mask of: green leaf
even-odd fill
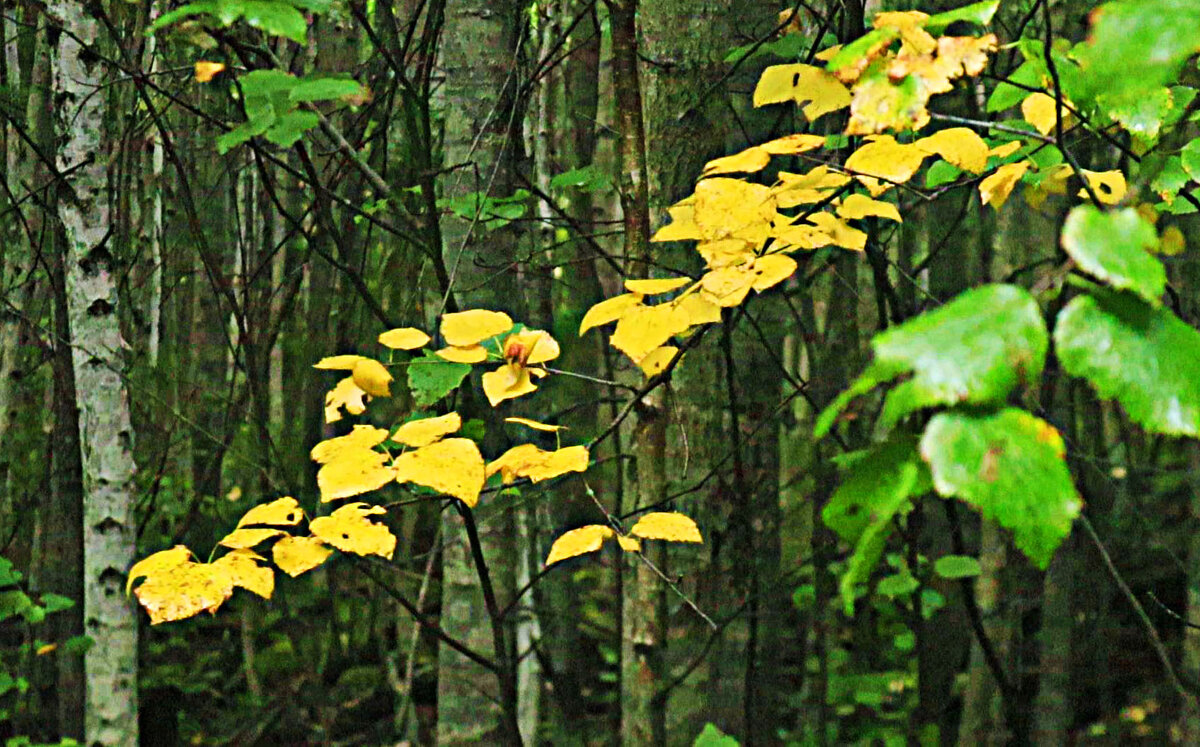
[[[1020,86],[1005,82],[999,83],[989,97],[985,106],[987,113],[993,113],[1005,110],[1019,104],[1032,93],[1027,87],[1041,88],[1041,81],[1038,66],[1031,62],[1026,62],[1019,66],[1008,79]]]
[[[294,102],[306,102],[332,100],[344,97],[361,95],[363,91],[362,87],[356,80],[328,77],[322,78],[300,78],[291,90],[289,96],[290,100]]]
[[[308,111],[292,111],[279,118],[277,122],[264,133],[265,139],[281,147],[290,147],[301,138],[304,133],[318,125],[319,119],[316,113]]]
[[[736,739],[725,734],[712,723],[707,723],[694,742],[692,747],[739,747],[739,743]]]
[[[1058,545],[1066,538],[1082,505],[1064,460],[1064,445],[1057,431],[1047,423],[1020,409],[1008,408],[992,414],[954,411],[937,414],[930,422],[920,442],[921,455],[930,464],[935,490],[944,497],[956,497],[978,509],[986,517],[1011,530],[1017,547],[1038,567],[1045,569]]]
[[[1174,81],[1187,58],[1200,49],[1200,5],[1193,0],[1118,0],[1103,5],[1092,14],[1093,22],[1087,42],[1076,48],[1076,55],[1085,71],[1083,94],[1092,96],[1103,93],[1115,100],[1132,101]]]
[[[95,640],[89,636],[85,635],[77,635],[70,637],[64,641],[60,648],[63,652],[72,654],[81,655],[85,653],[95,644]]]
[[[1193,181],[1200,181],[1200,137],[1191,141],[1184,146],[1180,152],[1180,158],[1181,164],[1184,170]]]
[[[22,578],[22,574],[13,567],[13,563],[6,558],[0,556],[0,586],[6,586],[16,584]]]
[[[202,0],[198,2],[189,3],[162,14],[146,29],[150,33],[175,23],[197,15],[216,14],[218,3],[213,0]]]
[[[1055,329],[1056,353],[1066,373],[1088,380],[1101,397],[1118,401],[1131,418],[1148,431],[1174,435],[1200,436],[1200,333],[1180,320],[1165,308],[1151,306],[1133,295],[1107,292],[1081,296],[1072,300],[1059,315]]]
[[[1162,168],[1151,182],[1151,189],[1165,199],[1174,200],[1179,191],[1185,187],[1191,179],[1183,167],[1181,158],[1177,156],[1170,156],[1164,163]]]
[[[306,10],[316,13],[323,13],[329,10],[331,4],[331,0],[288,0],[289,4],[299,9]]]
[[[961,169],[945,161],[940,160],[931,165],[926,174],[926,188],[932,189],[952,182],[956,179],[963,173]]]
[[[41,595],[40,604],[44,607],[46,614],[50,614],[75,607],[75,602],[68,597],[53,593],[45,593]]]
[[[899,573],[887,576],[880,580],[876,586],[876,592],[885,597],[894,598],[910,594],[920,587],[920,582],[906,570]]]
[[[889,26],[871,31],[841,48],[827,63],[827,71],[834,72],[841,68],[858,62],[876,44],[893,40],[899,36],[899,31]]]
[[[1091,205],[1082,205],[1073,209],[1067,217],[1062,234],[1062,246],[1083,271],[1117,289],[1132,291],[1154,305],[1158,304],[1165,288],[1166,274],[1163,264],[1149,252],[1158,246],[1158,238],[1154,228],[1133,207],[1106,213]]]
[[[259,98],[264,99],[276,94],[289,92],[297,85],[297,78],[285,71],[272,69],[262,69],[252,71],[238,78],[238,84],[247,99]]]
[[[908,413],[936,405],[1001,403],[1017,385],[1039,380],[1048,343],[1048,336],[1037,303],[1029,293],[1018,286],[994,284],[967,291],[942,307],[919,316],[876,336],[872,342],[874,360],[857,380],[818,416],[815,437],[823,437],[853,398],[910,371],[913,376],[896,387],[887,395],[881,421],[886,429]]]
[[[934,34],[940,34],[950,25],[955,22],[961,21],[981,26],[985,26],[990,23],[1000,4],[999,0],[990,0],[983,2],[979,2],[949,11],[933,15],[925,23],[925,29]]]
[[[31,599],[22,590],[0,591],[0,622],[17,614],[27,618],[30,610],[36,607]]]
[[[554,189],[575,188],[590,192],[605,188],[610,185],[610,179],[599,169],[592,164],[584,167],[570,170],[554,176],[550,182],[550,187]]]
[[[1121,124],[1127,131],[1149,143],[1156,141],[1163,126],[1170,116],[1175,107],[1175,102],[1170,89],[1163,87],[1132,100],[1120,99],[1110,106],[1106,95],[1098,97],[1098,104],[1107,109],[1110,117]]]
[[[979,575],[981,571],[979,561],[972,556],[949,555],[939,558],[934,565],[934,571],[940,577],[948,579],[958,579],[974,577]]]
[[[247,0],[244,4],[244,17],[249,25],[260,29],[268,34],[286,37],[300,44],[304,44],[307,39],[308,24],[306,18],[297,8],[276,0]]]
[[[797,33],[789,33],[774,40],[763,43],[752,42],[748,44],[736,47],[727,54],[723,61],[727,63],[734,63],[740,61],[748,61],[767,55],[789,60],[797,60],[807,49],[810,40]]]
[[[411,360],[408,366],[408,383],[417,406],[428,407],[433,405],[459,386],[471,369],[471,365],[448,362],[426,350],[422,357]]]

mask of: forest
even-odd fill
[[[9,0],[0,4],[0,732],[5,747],[177,745],[1033,745],[1200,744],[1200,263],[1188,240],[1200,209],[1200,0]]]

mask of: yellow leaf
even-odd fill
[[[1023,143],[1015,140],[992,148],[988,152],[988,156],[992,156],[1000,158],[1005,158],[1014,153],[1022,147]]]
[[[898,222],[902,222],[901,216],[896,206],[891,203],[874,200],[864,195],[856,193],[845,198],[837,208],[837,214],[846,219],[862,219],[868,217],[875,217],[886,218]]]
[[[751,289],[754,281],[754,275],[748,271],[749,264],[725,267],[709,271],[701,279],[702,288],[711,295],[717,304],[723,307],[733,307],[741,304]]]
[[[203,83],[211,82],[215,76],[225,70],[226,66],[224,63],[200,60],[194,63],[194,75],[196,82]]]
[[[866,233],[851,227],[843,220],[827,212],[820,212],[809,216],[807,220],[812,221],[822,234],[829,236],[832,244],[854,251],[864,251],[867,237]]]
[[[343,436],[328,439],[317,444],[310,452],[311,459],[321,464],[326,464],[343,457],[380,444],[388,438],[388,430],[368,425],[358,425],[353,427],[351,432]]]
[[[274,589],[274,574],[271,568],[261,565],[257,563],[266,559],[247,549],[236,549],[211,563],[215,567],[219,567],[227,574],[235,587],[243,588],[265,599],[270,599]]]
[[[640,552],[641,548],[640,542],[638,538],[618,535],[616,538],[621,549],[626,552]]]
[[[702,235],[694,220],[694,205],[685,201],[668,208],[668,213],[671,218],[671,223],[659,229],[650,239],[653,242],[678,241],[701,239]]]
[[[680,542],[703,543],[702,538],[698,528],[692,519],[682,514],[673,512],[657,512],[643,515],[630,531],[630,534],[646,539],[656,539]]]
[[[352,371],[357,363],[363,360],[368,360],[363,356],[347,354],[341,355],[324,357],[312,367],[322,370],[341,370]]]
[[[43,656],[53,652],[58,648],[58,643],[48,643],[40,646],[36,649],[35,654],[37,656]]]
[[[389,384],[393,381],[393,377],[379,361],[372,359],[364,358],[356,363],[352,371],[352,377],[355,385],[371,396],[378,397],[390,396]]]
[[[512,448],[495,460],[486,465],[486,475],[490,476],[498,472],[501,474],[504,484],[509,484],[519,478],[528,478],[534,483],[562,475],[568,472],[585,472],[589,462],[589,454],[585,446],[573,446],[545,452],[532,444],[523,444]]]
[[[907,182],[921,166],[924,160],[929,154],[924,150],[914,145],[897,143],[892,136],[882,135],[873,138],[849,156],[844,164],[847,170],[855,173],[858,180],[866,186],[871,195],[876,197],[891,188],[892,184]],[[883,183],[879,180],[884,180],[891,183]]]
[[[478,344],[462,347],[449,346],[435,352],[436,355],[445,360],[456,363],[474,364],[483,362],[488,358],[488,353],[485,347]]]
[[[410,350],[419,348],[430,342],[430,336],[423,331],[415,328],[407,327],[393,329],[380,334],[377,339],[380,344],[393,349]]]
[[[400,483],[413,482],[459,499],[469,507],[474,508],[486,479],[484,462],[475,442],[464,438],[450,438],[400,455],[395,462],[396,481]]]
[[[1123,199],[1127,191],[1127,184],[1124,174],[1118,170],[1099,172],[1091,171],[1084,169],[1082,173],[1096,194],[1098,200],[1104,205],[1115,205]],[[1088,197],[1086,190],[1081,189],[1078,196],[1084,198]]]
[[[455,411],[442,416],[420,419],[407,422],[400,426],[392,436],[392,440],[410,447],[422,447],[434,443],[446,435],[456,432],[461,428],[461,418]]]
[[[254,506],[245,513],[237,524],[238,528],[254,525],[281,526],[296,526],[300,521],[303,514],[296,499],[291,497],[282,497],[270,502]]]
[[[716,177],[703,180],[695,188],[695,204],[694,219],[703,239],[708,241],[731,238],[741,239],[757,245],[766,239],[777,214],[775,202],[770,189],[764,185],[754,184],[738,179]]]
[[[799,104],[808,120],[812,121],[826,113],[842,109],[850,104],[850,92],[834,75],[820,68],[802,64],[770,66],[764,70],[756,86],[753,96],[753,106],[758,107],[768,104],[794,101]]]
[[[674,346],[666,345],[655,350],[650,353],[639,363],[639,367],[647,377],[651,377],[663,371],[671,362],[678,352],[678,348]]]
[[[275,528],[238,528],[221,539],[218,544],[232,549],[249,549],[269,539],[286,534],[283,530]]]
[[[1024,99],[1021,105],[1022,114],[1025,120],[1039,132],[1045,136],[1056,129],[1057,115],[1056,116],[1057,103],[1055,98],[1044,93],[1036,92]],[[1064,126],[1065,128],[1068,113],[1065,107],[1063,111]]]
[[[513,325],[512,319],[506,313],[480,309],[445,314],[442,318],[441,334],[447,344],[456,347],[467,347],[509,330]]]
[[[1186,249],[1186,240],[1180,229],[1175,226],[1169,226],[1163,232],[1160,238],[1158,253],[1167,256],[1175,256],[1183,253]]]
[[[552,565],[562,560],[596,551],[602,547],[604,540],[616,534],[610,527],[602,525],[588,525],[567,532],[558,538],[553,544],[546,560],[546,566]]]
[[[730,173],[755,173],[766,167],[770,161],[770,154],[761,147],[754,146],[746,149],[736,154],[715,159],[706,163],[701,174],[701,178]]]
[[[673,303],[686,317],[690,326],[721,322],[721,307],[706,294],[698,291],[677,299]]]
[[[820,135],[797,133],[769,141],[759,146],[762,150],[771,155],[796,155],[823,147],[826,141],[825,137]]]
[[[313,535],[328,544],[343,551],[359,555],[377,555],[390,560],[393,555],[396,544],[396,538],[385,525],[374,523],[368,518],[373,515],[386,514],[386,510],[380,506],[369,506],[364,503],[351,503],[338,509],[328,516],[313,519],[310,523],[310,529]]]
[[[150,577],[134,591],[139,601],[149,614],[152,625],[191,617],[202,611],[213,613],[232,595],[233,583],[226,569],[209,564],[187,562]]]
[[[500,402],[529,394],[537,389],[531,378],[531,369],[516,363],[506,363],[495,370],[483,374],[481,378],[482,388],[491,406],[496,407]]]
[[[354,415],[362,414],[366,410],[364,399],[366,394],[355,382],[353,376],[348,376],[341,381],[325,395],[325,423],[334,423],[342,418],[340,411],[343,407],[347,413]]]
[[[332,550],[316,537],[297,537],[289,536],[281,539],[272,546],[272,558],[276,566],[293,578],[320,565],[332,554]]]
[[[877,13],[873,19],[873,25],[875,29],[892,28],[899,32],[902,44],[899,54],[929,55],[937,48],[937,40],[924,29],[924,24],[929,20],[929,15],[919,11],[886,11]]]
[[[777,232],[776,239],[769,248],[770,252],[784,251],[789,252],[799,249],[810,250],[835,244],[834,238],[810,223],[802,223],[797,225],[787,227]],[[811,214],[806,220],[813,220]],[[813,215],[823,215],[826,213],[817,213]]]
[[[523,425],[532,429],[545,432],[556,432],[560,430],[565,430],[567,426],[557,425],[552,425],[529,419],[518,417],[506,417],[505,422]]]
[[[709,267],[714,269],[734,264],[741,264],[750,260],[754,256],[755,244],[739,239],[723,239],[721,240],[704,242],[697,245],[696,250],[701,256]]]
[[[579,332],[581,336],[590,329],[616,321],[630,309],[639,305],[642,298],[639,294],[631,293],[626,293],[603,300],[589,309],[581,322]]]
[[[998,210],[1007,200],[1016,184],[1026,172],[1031,164],[1027,160],[1000,166],[994,173],[983,180],[978,186],[983,204],[992,206]]]
[[[627,355],[633,362],[638,362],[652,351],[666,343],[670,338],[687,330],[692,324],[686,311],[670,303],[650,307],[639,306],[632,309],[621,317],[614,332],[610,338],[610,344]]]
[[[929,153],[941,156],[944,160],[961,169],[978,174],[985,170],[988,158],[988,145],[973,130],[963,127],[945,129],[916,141],[915,146]]]
[[[787,208],[799,205],[816,203],[827,198],[831,192],[843,186],[851,180],[851,176],[831,171],[826,166],[818,166],[804,174],[795,174],[782,171],[778,176],[779,181],[771,190],[779,208]]]
[[[925,79],[918,75],[896,77],[880,66],[872,66],[855,85],[850,110],[851,115],[844,133],[850,135],[868,135],[889,130],[903,131],[910,130],[916,131],[928,124],[930,117],[926,107],[931,91],[919,82]],[[912,78],[917,83],[905,85],[896,84],[906,78]]]
[[[395,478],[395,470],[387,463],[390,457],[386,454],[365,448],[340,454],[337,459],[322,466],[316,475],[322,503],[362,494],[379,489]]]
[[[502,354],[506,360],[524,365],[540,364],[556,359],[560,354],[560,348],[556,340],[548,333],[542,330],[527,329],[522,332],[510,335],[504,340]]]
[[[691,282],[690,278],[682,277],[678,278],[644,279],[625,280],[624,284],[627,291],[644,296],[662,294],[675,290]]]
[[[785,255],[777,254],[757,258],[749,268],[754,277],[752,284],[753,289],[757,292],[762,292],[784,281],[794,273],[798,266],[795,260]]]
[[[814,55],[814,59],[826,62],[833,58],[841,49],[843,45],[837,44],[823,50]]]
[[[158,575],[175,567],[191,561],[191,552],[185,545],[177,545],[170,549],[157,552],[134,564],[128,571],[126,593],[128,594],[135,580],[141,577],[147,577]]]

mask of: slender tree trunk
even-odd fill
[[[84,614],[87,632],[95,641],[84,659],[88,685],[85,730],[86,742],[92,746],[137,745],[137,621],[134,608],[124,594],[125,574],[134,558],[136,530],[133,520],[133,465],[128,394],[124,382],[124,345],[119,329],[113,248],[109,243],[109,201],[106,170],[112,143],[103,141],[105,95],[96,93],[103,83],[101,56],[86,48],[99,43],[100,24],[85,4],[64,1],[51,4],[51,14],[62,22],[54,68],[56,101],[62,124],[58,168],[73,171],[69,186],[60,184],[59,211],[66,241],[63,254],[79,419],[83,472]]]

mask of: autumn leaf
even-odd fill
[[[455,411],[442,416],[420,419],[407,422],[400,426],[391,437],[392,440],[410,447],[422,447],[434,443],[446,435],[456,432],[460,429],[462,424],[461,418]]]
[[[636,537],[632,537],[617,535],[616,539],[621,549],[626,552],[641,552],[641,543]]]
[[[771,155],[798,155],[824,146],[826,141],[825,136],[803,133],[797,133],[775,139],[762,144],[759,148]]]
[[[356,362],[352,370],[352,378],[355,385],[368,394],[375,397],[383,397],[390,396],[389,384],[393,381],[393,377],[378,360],[364,358]]]
[[[694,216],[695,210],[693,197],[668,208],[668,214],[672,221],[660,229],[649,239],[653,242],[696,240],[703,238],[699,226],[695,223]]]
[[[609,341],[612,346],[626,354],[634,363],[638,362],[652,351],[660,347],[674,336],[687,330],[691,325],[691,320],[683,309],[670,303],[653,306],[638,306],[625,313],[618,322],[616,328]]]
[[[532,370],[517,363],[506,363],[497,369],[483,374],[481,378],[482,387],[489,402],[493,407],[506,400],[516,398],[535,391],[537,387],[532,380]]]
[[[213,613],[232,595],[233,581],[228,569],[210,564],[201,564],[188,561],[149,576],[134,592],[139,602],[149,615],[152,625],[184,619],[205,611]]]
[[[1055,98],[1044,93],[1036,92],[1022,100],[1021,108],[1024,119],[1040,133],[1046,135],[1055,130],[1057,123],[1057,102]],[[1063,114],[1064,124],[1066,126],[1067,112],[1064,108]]]
[[[378,555],[388,560],[392,558],[396,544],[396,538],[386,526],[372,522],[369,517],[375,515],[386,514],[386,509],[380,506],[370,506],[364,503],[351,503],[338,509],[328,516],[315,518],[310,523],[310,530],[313,535],[327,544],[345,552],[361,555]]]
[[[927,151],[913,144],[900,144],[890,135],[873,136],[869,142],[862,146],[848,157],[845,163],[845,168],[856,175],[857,179],[865,186],[873,197],[877,197],[895,184],[908,182],[929,155]]]
[[[270,502],[254,506],[245,513],[236,525],[239,528],[255,525],[280,526],[296,526],[303,517],[303,513],[294,497],[282,497]],[[370,426],[356,426],[356,428],[366,428],[370,430]],[[314,446],[314,453],[318,450]]]
[[[1083,169],[1082,174],[1095,193],[1098,200],[1105,205],[1114,205],[1120,203],[1127,191],[1127,184],[1124,174],[1119,170],[1114,170],[1102,172],[1091,171]],[[1077,196],[1084,198],[1089,196],[1086,190],[1081,189]]]
[[[313,367],[320,370],[339,370],[352,371],[359,362],[367,359],[366,357],[352,354],[345,354],[343,355],[329,356],[321,358]]]
[[[898,222],[902,222],[902,218],[896,206],[891,203],[873,200],[865,195],[857,194],[848,195],[837,207],[837,214],[841,217],[847,219],[861,219],[869,217],[876,217],[885,218]]]
[[[652,377],[662,372],[674,359],[679,350],[676,346],[666,345],[655,350],[648,354],[638,365],[647,377]]]
[[[736,154],[715,159],[706,163],[701,174],[701,178],[730,173],[754,173],[760,171],[769,164],[771,155],[764,149],[756,146],[744,150]]]
[[[420,348],[430,342],[430,336],[417,328],[406,327],[393,329],[380,334],[377,339],[380,344],[393,349],[410,350]]]
[[[459,347],[449,346],[435,351],[435,355],[447,361],[455,363],[472,364],[480,363],[486,361],[488,357],[488,352],[484,346],[476,344],[471,346]]]
[[[690,278],[681,277],[679,278],[645,279],[638,279],[626,280],[624,283],[626,290],[633,294],[646,295],[654,295],[667,293],[682,287],[692,282]]]
[[[833,171],[825,166],[819,166],[803,174],[780,172],[777,184],[771,188],[770,192],[779,208],[787,208],[820,202],[828,198],[833,191],[840,188],[851,181],[851,177],[845,174]]]
[[[525,426],[535,430],[546,432],[555,432],[566,429],[566,426],[558,425],[552,425],[529,419],[520,417],[506,417],[504,422],[512,423]]]
[[[572,446],[550,451],[545,451],[532,444],[523,444],[510,449],[486,466],[486,475],[490,476],[499,472],[505,485],[509,484],[520,478],[528,478],[534,483],[560,476],[569,472],[583,472],[587,470],[590,458],[587,448],[583,446]]]
[[[152,576],[161,574],[177,566],[190,562],[192,556],[190,551],[185,545],[177,545],[170,549],[157,552],[134,564],[128,571],[126,593],[128,594],[135,581],[139,578]]]
[[[340,381],[337,385],[326,394],[324,411],[326,424],[340,421],[342,417],[340,410],[344,409],[348,414],[357,415],[362,414],[366,408],[364,400],[366,394],[355,382],[353,376],[348,376]]]
[[[275,528],[238,528],[221,539],[217,544],[234,549],[249,549],[269,539],[287,534],[282,530]]]
[[[382,443],[388,438],[388,430],[368,425],[358,425],[353,427],[350,433],[339,437],[334,437],[318,443],[310,452],[310,458],[320,464],[326,464],[348,455],[353,454],[364,449],[369,449]]]
[[[377,490],[395,479],[395,471],[388,463],[390,458],[387,454],[366,448],[345,451],[335,459],[323,465],[317,473],[317,480],[322,502],[328,502]]]
[[[970,129],[961,127],[941,130],[914,143],[916,147],[929,153],[939,155],[947,162],[959,168],[976,174],[981,173],[986,169],[989,152],[986,142]]]
[[[674,512],[657,512],[644,514],[630,530],[630,534],[646,539],[655,539],[681,542],[702,543],[703,540],[698,528],[692,519],[682,514]]]
[[[484,461],[474,441],[463,438],[450,438],[401,454],[396,460],[394,466],[396,481],[400,483],[413,482],[459,499],[469,507],[474,508],[486,479],[484,472]]]
[[[686,318],[690,326],[721,322],[721,307],[707,294],[703,292],[695,292],[672,301],[672,305]]]
[[[477,344],[482,341],[511,329],[513,325],[512,319],[506,313],[480,309],[445,314],[442,318],[440,333],[447,344],[456,347],[465,347]]]
[[[802,64],[772,66],[764,70],[756,86],[753,96],[753,106],[758,107],[774,103],[793,101],[801,105],[802,110],[810,122],[827,113],[841,109],[850,104],[850,93],[835,76],[823,69]]]
[[[226,66],[224,63],[200,60],[194,63],[194,78],[197,83],[207,83],[212,81],[217,75],[225,70]]]
[[[616,321],[629,310],[640,305],[642,298],[641,294],[631,293],[625,293],[604,300],[592,306],[586,313],[581,322],[579,330],[580,336],[593,328]]]
[[[1016,184],[1026,172],[1030,166],[1029,161],[1021,161],[1000,166],[994,173],[983,180],[978,186],[983,204],[992,206],[998,210],[1007,200]]]
[[[820,234],[827,236],[833,245],[854,251],[864,251],[867,237],[866,233],[850,226],[841,218],[827,212],[819,212],[808,217],[809,221],[814,224]]]
[[[288,536],[281,539],[272,546],[272,559],[276,566],[290,576],[295,577],[322,564],[333,552],[320,538],[311,536],[305,537]]]
[[[553,544],[546,560],[547,567],[563,560],[599,550],[602,546],[605,539],[612,537],[615,533],[612,528],[602,525],[588,525],[567,532],[558,538]]]
[[[270,599],[274,589],[274,574],[271,568],[261,565],[257,561],[266,561],[262,557],[248,549],[235,549],[212,563],[214,569],[227,576],[233,586],[243,588],[265,599]]]

